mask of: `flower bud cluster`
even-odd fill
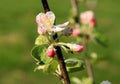
[[[77,52],[82,52],[84,50],[84,46],[74,43],[60,43],[61,45],[59,46],[65,46],[70,50],[68,51]],[[56,53],[56,49],[51,45],[51,47],[50,45],[46,51],[47,56],[50,57],[54,57]],[[59,45],[59,44],[58,43],[58,45]]]
[[[91,11],[87,11],[80,14],[80,19],[82,24],[86,24],[93,27],[94,26],[96,25],[96,21],[94,17],[94,13]]]

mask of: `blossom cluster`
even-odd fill
[[[81,24],[79,26],[77,25],[79,27],[74,28],[72,31],[72,36],[76,36],[75,37],[79,36],[83,33],[84,33],[84,29],[85,31],[85,32],[88,31],[88,33],[90,29],[91,32],[91,28],[95,27],[96,26],[96,22],[93,11],[89,10],[89,11],[82,12],[79,16],[79,19]],[[84,28],[81,26],[87,27],[83,29]],[[88,27],[89,29],[87,29]],[[81,32],[81,30],[82,30],[82,31]]]
[[[86,24],[93,27],[94,25],[95,27],[96,23],[94,16],[94,13],[91,11],[86,11],[80,14],[80,19],[82,24]]]
[[[67,36],[72,34],[73,35],[75,36],[79,34],[79,32],[75,32],[77,31],[70,29],[72,28],[67,27],[69,23],[70,22],[66,22],[62,24],[56,25],[54,25],[55,20],[55,16],[53,12],[51,11],[49,11],[45,13],[39,13],[36,17],[36,22],[38,26],[38,34],[48,36],[46,37],[51,36],[52,38],[52,33],[55,33],[62,32],[62,34]],[[66,45],[69,49],[70,51],[77,52],[82,52],[84,47],[81,45],[74,43],[64,43],[64,45]],[[56,48],[55,50],[54,43],[55,45],[58,44],[53,41],[48,47],[46,51],[47,56],[52,57],[54,57],[56,53]]]

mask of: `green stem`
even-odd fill
[[[86,36],[84,39],[84,43],[83,41],[85,48],[85,57],[86,55],[85,62],[88,75],[91,79],[92,80],[92,84],[95,84],[94,76],[92,66],[88,58],[88,40],[89,40]]]
[[[86,65],[88,76],[92,79],[93,83],[91,84],[94,84],[94,78],[93,73],[92,66],[88,58],[88,42],[89,38],[87,36],[83,39],[83,43],[85,47],[85,57],[86,55],[85,62]],[[73,12],[75,16],[74,20],[75,22],[76,28],[80,28],[79,23],[80,25],[79,18],[79,11],[78,2],[80,1],[76,0],[71,0],[72,8]]]
[[[78,23],[79,25],[79,11],[78,7],[79,9],[78,4],[78,0],[71,0],[72,8],[72,12],[74,13],[75,17],[74,16],[75,23]]]

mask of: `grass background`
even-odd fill
[[[35,22],[35,18],[36,16],[39,12],[43,11],[42,6],[40,0],[10,0],[12,1],[5,0],[1,0],[0,3],[0,84],[61,84],[61,83],[58,78],[55,77],[45,73],[40,72],[42,71],[33,72],[35,66],[35,62],[32,58],[30,54],[31,49],[34,45],[34,41],[38,34],[37,33],[37,26]],[[95,17],[97,18],[99,30],[105,33],[109,40],[109,46],[108,48],[104,48],[96,44],[96,45],[91,46],[92,50],[97,52],[99,56],[100,61],[94,65],[94,71],[96,82],[97,84],[101,84],[99,83],[104,80],[108,80],[113,84],[120,84],[120,72],[119,74],[120,68],[120,36],[119,38],[120,32],[120,27],[119,29],[120,23],[120,16],[119,5],[120,1],[118,0],[98,0],[95,11]],[[59,1],[53,0],[48,0],[50,5],[50,7],[56,15],[57,21],[57,23],[60,23],[64,22],[68,19],[69,11],[71,7],[70,2],[70,0],[57,0]],[[69,75],[76,75],[80,77],[81,79],[81,74],[82,73],[79,72],[72,74]],[[84,9],[82,6],[80,12]]]

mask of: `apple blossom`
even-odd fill
[[[48,33],[51,32],[49,33],[54,32],[59,32],[65,29],[65,28],[69,23],[70,22],[66,22],[62,24],[56,25],[54,25],[55,17],[54,13],[51,11],[49,11],[45,13],[39,13],[36,17],[36,22],[38,25],[38,33],[41,34],[45,34],[47,31]]]
[[[46,32],[46,30],[41,26],[39,26],[38,29],[38,33],[41,34],[45,34]]]

